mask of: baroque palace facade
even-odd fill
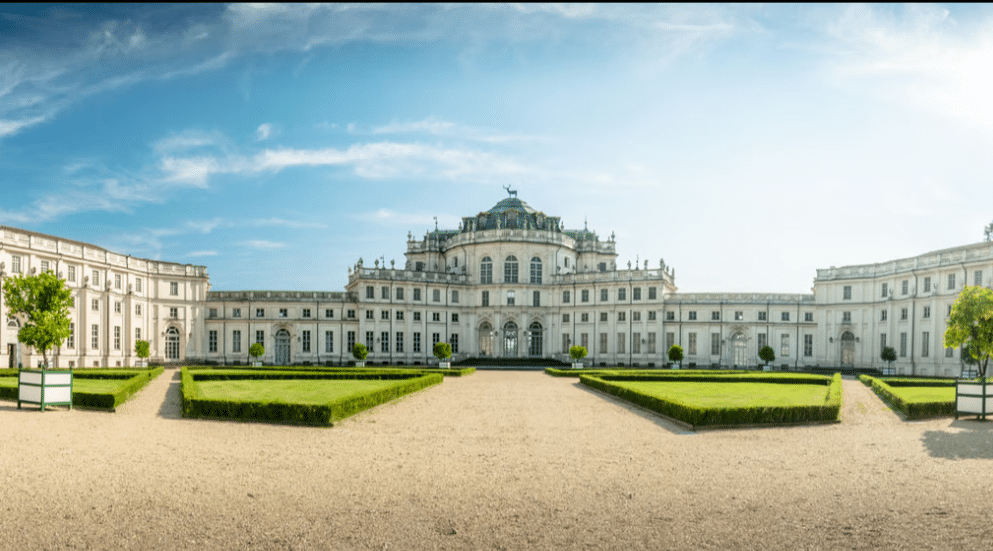
[[[590,229],[566,230],[558,217],[543,214],[512,195],[487,211],[463,219],[458,229],[429,231],[421,240],[408,235],[405,266],[357,263],[350,270],[344,292],[278,291],[211,291],[206,267],[138,259],[75,241],[0,226],[0,276],[52,270],[73,290],[73,334],[55,354],[57,367],[134,366],[134,341],[150,340],[152,363],[247,363],[250,343],[263,343],[265,364],[341,365],[350,363],[354,343],[367,345],[370,363],[417,365],[431,363],[434,343],[450,342],[454,358],[545,358],[568,360],[568,347],[578,344],[588,348],[587,365],[661,366],[672,343],[684,347],[684,366],[755,366],[759,349],[769,344],[775,351],[777,368],[796,369],[818,366],[886,367],[878,356],[885,345],[897,350],[896,373],[953,376],[963,369],[960,350],[942,348],[942,340],[950,307],[965,284],[989,286],[993,279],[993,243],[979,243],[881,263],[817,270],[812,294],[719,293],[677,293],[674,270],[663,262],[618,268],[614,236],[603,239]],[[18,321],[5,316],[0,342],[3,366],[37,366],[42,356],[17,342]]]

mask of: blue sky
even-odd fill
[[[680,291],[809,292],[817,268],[884,261],[979,241],[993,214],[993,7],[956,5],[726,6],[518,6],[0,5],[0,224],[66,237],[135,256],[208,266],[213,289],[343,290],[349,265],[382,257],[403,264],[407,232],[421,238],[437,221],[444,229],[497,203],[509,184],[534,208],[562,218],[568,228],[588,226],[604,237],[616,233],[619,266],[637,259],[674,266]]]

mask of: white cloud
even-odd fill
[[[219,252],[212,250],[204,250],[202,251],[193,251],[189,252],[186,256],[191,257],[204,257],[217,256]]]
[[[245,246],[260,250],[271,250],[285,248],[287,244],[265,240],[249,240],[242,243]]]
[[[268,139],[273,133],[273,126],[269,123],[262,123],[256,130],[256,141],[260,142]]]

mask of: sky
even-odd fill
[[[513,188],[524,202],[575,229],[587,226],[604,238],[615,234],[619,268],[637,260],[674,267],[679,292],[810,292],[817,268],[883,262],[980,241],[993,216],[993,7],[982,5],[357,5],[0,5],[0,224],[90,243],[126,255],[207,266],[213,290],[341,291],[357,259],[403,262],[408,231],[419,238],[435,227],[455,229],[462,218],[490,209]]]

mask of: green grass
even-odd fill
[[[822,385],[758,383],[682,382],[642,382],[614,381],[616,385],[659,398],[674,400],[698,407],[714,408],[781,406],[820,406],[825,400],[827,387]]]
[[[955,381],[950,379],[944,380],[937,379],[923,380],[919,379],[879,378],[864,375],[859,378],[863,383],[871,387],[879,397],[901,412],[909,419],[917,419],[940,416],[947,416],[954,415],[956,406],[955,400],[956,394]]]
[[[954,386],[948,387],[921,387],[899,386],[891,386],[893,393],[906,401],[927,402],[955,402],[956,390]]]
[[[97,369],[75,370],[73,378],[73,406],[112,410],[126,401],[161,373],[163,369],[159,367],[150,369],[132,368]],[[0,399],[18,400],[18,380],[16,376],[0,376]],[[5,374],[12,372],[16,375],[16,370],[4,370]]]
[[[288,380],[247,380],[201,381],[197,383],[203,397],[207,399],[219,399],[270,402],[278,401],[305,404],[321,404],[346,399],[366,393],[380,391],[396,384],[393,380],[306,380],[290,379]]]

